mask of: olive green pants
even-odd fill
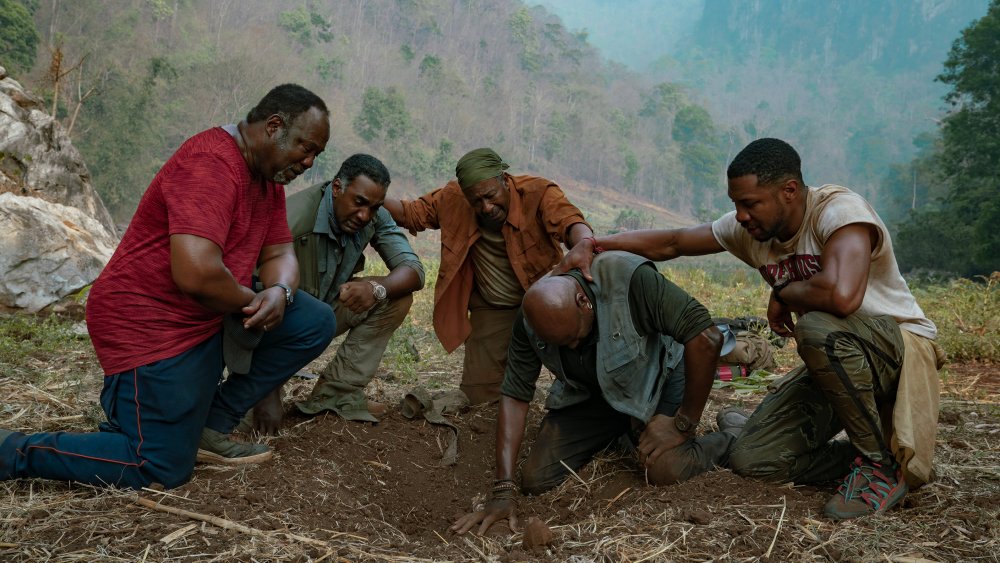
[[[593,459],[595,455],[609,446],[636,454],[636,446],[644,425],[639,421],[617,411],[600,396],[595,396],[582,403],[561,409],[548,411],[542,421],[540,430],[521,469],[521,489],[524,494],[538,495],[560,485],[574,471],[578,471]],[[690,439],[678,446],[663,453],[646,475],[647,481],[654,486],[668,485],[684,481],[722,464],[735,438],[728,432],[714,432]],[[683,373],[671,378],[683,395]],[[677,414],[674,408],[670,415]]]
[[[374,376],[393,333],[402,323],[412,304],[412,294],[395,299],[385,301],[362,313],[355,313],[338,302],[332,306],[336,319],[336,336],[349,332],[340,344],[334,357],[320,373],[319,378],[308,399],[298,404],[300,411],[309,414],[315,414],[324,410],[331,410],[350,420],[375,420],[368,412],[364,389]]]
[[[730,454],[729,466],[738,474],[776,482],[819,483],[843,477],[854,457],[860,454],[875,462],[893,462],[892,456],[880,417],[880,410],[891,406],[894,401],[904,354],[904,344],[898,325],[892,317],[855,314],[843,319],[826,313],[812,312],[799,318],[794,329],[798,352],[804,363],[771,387],[770,392],[750,418]],[[848,440],[832,440],[842,430],[846,430]]]

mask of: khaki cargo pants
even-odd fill
[[[469,308],[471,332],[465,342],[462,381],[460,387],[472,404],[493,402],[498,400],[506,366],[508,349],[513,325],[518,308],[497,308],[490,305],[482,298],[478,291],[473,290],[470,299]]]
[[[853,458],[860,454],[876,462],[893,462],[880,417],[880,410],[890,410],[895,399],[904,353],[904,342],[898,325],[892,317],[855,314],[843,319],[826,313],[812,312],[799,318],[794,330],[798,352],[804,363],[771,387],[770,392],[750,418],[730,454],[729,466],[738,474],[774,482],[819,483],[844,477]],[[832,440],[842,430],[846,430],[849,440]]]

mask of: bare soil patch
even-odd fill
[[[37,480],[0,483],[0,561],[296,561],[417,560],[550,561],[785,560],[997,561],[1000,548],[1000,407],[997,402],[997,366],[981,364],[950,365],[945,380],[936,464],[939,479],[906,497],[903,507],[881,516],[834,524],[821,516],[821,507],[835,488],[776,486],[741,478],[723,469],[671,487],[649,488],[631,456],[609,450],[550,494],[518,500],[520,523],[534,516],[552,530],[551,544],[525,549],[522,534],[497,524],[484,536],[451,534],[448,529],[454,519],[483,501],[493,475],[495,406],[470,408],[452,420],[460,428],[458,465],[440,467],[447,430],[403,417],[396,405],[405,385],[382,372],[370,392],[391,405],[389,414],[377,425],[346,422],[334,416],[305,417],[290,412],[282,435],[268,440],[277,454],[269,464],[239,469],[199,465],[191,482],[173,491],[140,491],[140,497],[202,517],[160,511],[136,504],[134,493]],[[19,429],[91,428],[99,374],[82,373],[83,384],[53,382],[27,386],[15,378],[0,376],[1,420]],[[715,390],[701,428],[711,430],[716,410],[741,401],[751,408],[762,396]],[[72,371],[88,364],[87,352],[46,359],[53,370]],[[530,409],[527,449],[543,412],[539,400]],[[287,402],[304,395],[312,383],[296,381]]]

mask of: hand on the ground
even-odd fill
[[[783,305],[776,300],[772,296],[768,304],[767,315],[770,329],[775,333],[783,337],[793,337],[794,323],[791,310],[787,306]]]
[[[567,252],[560,263],[555,266],[552,270],[552,274],[560,274],[565,273],[575,268],[579,268],[585,279],[589,281],[594,281],[590,272],[590,267],[594,257],[594,239],[590,238],[586,238],[577,242],[575,246]]]
[[[281,400],[281,388],[279,387],[266,396],[257,403],[253,409],[253,429],[262,435],[271,436],[277,435],[280,429],[283,417],[283,410]]]
[[[366,281],[352,280],[341,285],[339,289],[339,301],[350,310],[354,313],[357,314],[367,311],[375,305],[376,301],[372,285]]]
[[[281,324],[285,310],[285,293],[281,287],[276,286],[257,293],[248,305],[242,308],[242,312],[248,317],[244,320],[244,328],[251,329],[273,330]]]
[[[640,460],[647,468],[653,466],[658,458],[665,452],[683,444],[690,437],[681,433],[676,427],[672,417],[659,414],[653,416],[640,436],[638,448]]]
[[[496,522],[503,519],[508,519],[508,526],[512,532],[517,532],[517,518],[515,512],[515,503],[513,499],[493,499],[488,502],[483,510],[467,514],[459,519],[451,526],[450,530],[457,534],[463,534],[479,524],[478,534],[482,535]]]

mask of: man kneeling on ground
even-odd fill
[[[142,198],[121,243],[88,294],[87,328],[105,375],[100,400],[107,418],[97,433],[52,432],[25,434],[0,429],[0,480],[35,477],[138,489],[155,482],[172,489],[190,479],[196,459],[232,465],[261,462],[272,456],[266,445],[235,442],[228,435],[254,403],[319,355],[332,340],[335,319],[326,306],[306,294],[296,295],[298,271],[286,219],[284,185],[310,168],[329,140],[329,113],[322,99],[299,85],[285,84],[272,89],[240,123],[209,129],[187,140],[160,169]],[[233,339],[254,347],[252,354],[227,354]],[[264,289],[253,291],[254,268]],[[225,366],[232,374],[220,384]]]
[[[412,293],[423,287],[425,270],[406,237],[383,206],[390,180],[389,171],[379,159],[366,154],[355,154],[344,161],[332,181],[318,184],[290,196],[287,204],[289,225],[294,237],[300,272],[300,290],[316,297],[330,305],[336,317],[336,334],[348,333],[334,357],[323,370],[309,398],[297,405],[300,411],[311,415],[330,410],[348,420],[376,422],[385,409],[382,405],[368,402],[364,390],[375,374],[391,336],[401,324],[412,304]],[[277,434],[282,420],[281,389],[277,388],[257,404],[253,412],[254,429],[265,434]],[[358,277],[365,268],[364,251],[369,245],[377,252],[389,270],[386,276]]]
[[[597,453],[624,436],[634,444],[638,435],[638,453],[650,484],[664,485],[686,480],[721,464],[737,434],[718,432],[699,437],[694,435],[711,388],[723,339],[704,306],[661,275],[651,262],[632,254],[611,252],[595,257],[591,270],[594,282],[587,282],[577,270],[537,281],[526,293],[521,310],[514,324],[499,409],[496,450],[496,477],[485,509],[463,516],[450,529],[461,534],[480,524],[479,533],[485,532],[493,522],[507,518],[512,529],[516,526],[514,469],[525,430],[527,412],[542,365],[555,374],[539,434],[522,468],[521,492],[536,495],[558,486],[570,473],[584,466]]]

